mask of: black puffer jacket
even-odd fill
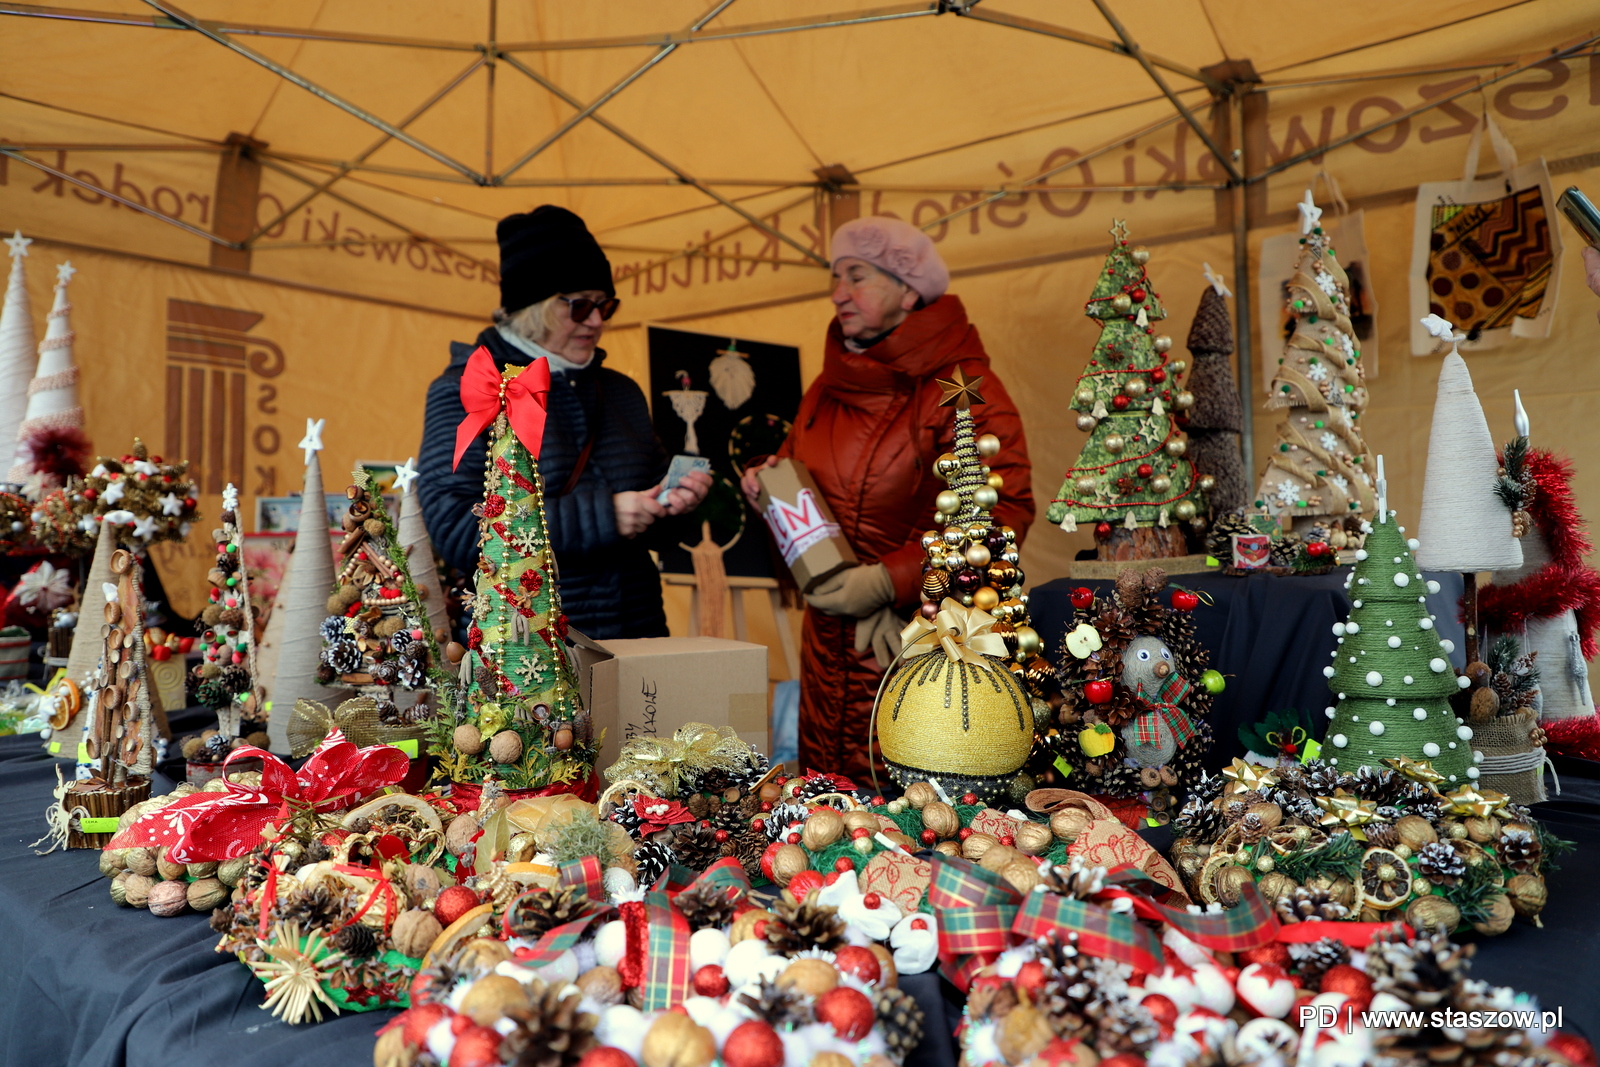
[[[654,433],[647,404],[640,387],[624,374],[603,368],[604,353],[598,351],[588,366],[570,373],[553,373],[539,467],[545,487],[546,521],[559,568],[562,605],[573,627],[601,640],[667,636],[659,576],[648,549],[687,538],[686,521],[662,519],[639,537],[627,540],[616,531],[613,493],[644,490],[660,482],[669,459]],[[479,556],[477,519],[469,510],[482,499],[488,435],[481,435],[463,455],[459,468],[452,470],[456,430],[465,413],[458,393],[466,362],[479,344],[487,348],[499,366],[529,364],[532,358],[507,343],[492,326],[471,345],[452,341],[450,365],[428,388],[418,485],[425,521],[434,546],[448,563],[469,573]],[[570,494],[561,496],[594,421],[602,382],[605,408],[599,436],[583,474]]]

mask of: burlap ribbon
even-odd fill
[[[337,728],[353,744],[363,747],[381,743],[377,735],[379,723],[376,701],[371,697],[356,697],[343,702],[331,711],[321,703],[303,698],[296,701],[287,730],[291,755],[295,758],[304,757],[316,749],[330,732]]]
[[[952,598],[946,598],[932,621],[917,615],[902,631],[903,656],[907,659],[943,651],[950,661],[970,663],[986,670],[996,669],[996,660],[1008,658],[1009,653],[1001,636],[992,631],[997,620],[982,610],[966,607]]]

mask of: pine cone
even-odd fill
[[[1498,857],[1502,863],[1520,872],[1531,872],[1537,870],[1541,856],[1540,844],[1534,834],[1527,830],[1508,828],[1502,834],[1498,844]]]
[[[607,817],[620,826],[632,837],[637,841],[640,836],[639,830],[641,823],[641,818],[634,810],[632,805],[628,803],[622,803],[613,808]]]
[[[1290,957],[1299,973],[1309,984],[1319,984],[1323,974],[1332,966],[1349,963],[1351,957],[1349,947],[1343,942],[1333,938],[1324,938],[1318,941],[1306,943],[1291,943],[1288,947]]]
[[[636,873],[637,883],[641,886],[654,886],[676,861],[673,851],[669,846],[656,841],[648,841],[643,843],[635,850],[634,857],[637,867]]]
[[[1201,843],[1213,843],[1224,827],[1222,814],[1212,803],[1197,796],[1192,796],[1182,809],[1174,824],[1174,831],[1177,837],[1190,837]]]
[[[506,1015],[516,1026],[502,1038],[498,1053],[501,1062],[511,1067],[573,1067],[599,1042],[594,1035],[597,1016],[578,1010],[583,997],[577,991],[563,995],[560,988],[547,988],[537,980],[529,985],[530,1006],[513,1008]]]
[[[732,922],[739,905],[737,891],[728,887],[699,884],[681,892],[672,900],[675,906],[688,922],[691,932],[706,928],[721,928]]]
[[[1232,536],[1237,535],[1249,536],[1256,533],[1255,528],[1240,514],[1227,514],[1216,518],[1206,538],[1206,547],[1209,554],[1226,563],[1233,559],[1232,548]]]
[[[812,948],[834,951],[844,944],[847,925],[838,915],[836,908],[819,906],[804,902],[790,905],[787,901],[778,901],[772,909],[778,921],[769,921],[766,928],[766,936],[769,946],[778,956],[790,956]]]
[[[467,978],[475,977],[475,973],[459,965],[461,957],[459,952],[440,957],[433,957],[428,966],[421,969],[410,987],[412,1006],[431,1003],[446,1003],[460,981]]]
[[[1399,798],[1404,790],[1405,781],[1391,769],[1362,765],[1355,771],[1352,784],[1348,787],[1350,791],[1365,799],[1377,801],[1381,804],[1388,804]]]
[[[323,650],[322,657],[323,663],[340,675],[356,672],[362,667],[363,658],[360,649],[354,640],[343,639],[328,643]]]
[[[1455,885],[1466,872],[1466,864],[1464,858],[1446,842],[1437,841],[1425,845],[1416,853],[1419,871],[1435,885]]]
[[[1072,899],[1086,900],[1103,890],[1106,872],[1103,867],[1085,865],[1079,856],[1071,856],[1067,865],[1045,864],[1040,870],[1043,884],[1047,890]]]
[[[712,829],[717,830],[724,830],[736,837],[741,835],[750,828],[750,817],[744,813],[744,806],[742,802],[738,804],[725,805],[711,817]]]
[[[377,952],[379,945],[378,937],[372,928],[358,922],[341,927],[330,939],[333,947],[352,959],[367,959]]]
[[[1268,832],[1269,828],[1260,815],[1252,812],[1244,815],[1236,824],[1245,844],[1253,844],[1259,841]]]
[[[780,988],[773,980],[761,978],[755,993],[741,993],[738,998],[741,1004],[753,1013],[755,1017],[766,1022],[780,1032],[812,1022],[813,1014],[805,996],[794,988]]]
[[[280,900],[274,909],[276,921],[298,923],[301,929],[308,932],[318,929],[327,930],[341,925],[345,918],[346,909],[342,894],[329,889],[328,885],[319,885],[312,889],[295,891],[284,900]]]
[[[790,824],[806,821],[810,809],[805,804],[780,803],[775,805],[771,811],[764,816],[766,833],[770,841],[777,841],[789,833]]]
[[[920,1043],[924,1032],[924,1014],[912,996],[893,986],[876,989],[873,993],[879,1030],[885,1041],[888,1056],[896,1063],[903,1063]]]
[[[1391,849],[1401,841],[1399,835],[1390,822],[1372,822],[1363,827],[1369,846]]]
[[[671,849],[678,863],[695,871],[703,871],[722,857],[721,844],[715,840],[716,830],[696,822],[684,824],[678,828],[671,845]]]
[[[1304,773],[1303,784],[1308,793],[1314,796],[1331,796],[1336,789],[1349,787],[1350,777],[1325,764],[1319,763]]]
[[[969,1020],[975,1023],[1002,1019],[1021,1002],[1016,989],[1010,982],[996,985],[974,986],[968,993],[967,1012]],[[1039,1005],[1048,1014],[1048,1009],[1043,1000],[1043,987],[1041,987]]]
[[[320,635],[325,644],[342,639],[346,633],[346,618],[342,615],[330,615],[325,618],[319,627]]]
[[[215,932],[222,935],[227,935],[233,927],[234,911],[231,906],[224,906],[213,909],[209,919],[210,928]]]
[[[735,847],[731,853],[738,861],[750,878],[755,879],[764,877],[761,866],[761,860],[770,843],[763,832],[748,830],[736,839],[729,839],[735,843]]]
[[[1327,890],[1302,886],[1298,886],[1288,894],[1277,899],[1276,909],[1282,922],[1289,923],[1317,920],[1337,921],[1348,917],[1348,908],[1334,901]]]
[[[512,936],[534,941],[550,930],[581,918],[594,909],[595,903],[572,886],[562,886],[551,889],[533,889],[519,895],[510,906],[506,916],[506,927]]]
[[[369,670],[374,683],[380,685],[393,685],[398,678],[398,663],[391,658],[374,663]]]
[[[1373,981],[1373,992],[1389,992],[1415,1008],[1430,1009],[1447,1000],[1467,977],[1475,945],[1456,945],[1445,935],[1419,935],[1413,942],[1407,943],[1397,926],[1392,931],[1379,933],[1369,944],[1366,971]]]

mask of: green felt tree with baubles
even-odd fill
[[[1426,603],[1426,593],[1437,591],[1437,584],[1425,580],[1412,555],[1419,543],[1406,537],[1385,499],[1381,455],[1378,460],[1377,515],[1368,528],[1348,585],[1352,608],[1346,622],[1334,625],[1338,641],[1331,665],[1323,669],[1336,698],[1321,754],[1340,771],[1353,772],[1360,766],[1382,767],[1386,758],[1428,761],[1446,780],[1439,785],[1446,789],[1476,780],[1479,774],[1471,744],[1472,732],[1453,712],[1449,698],[1467,682],[1450,667],[1451,642],[1440,638]]]
[[[479,555],[473,592],[462,598],[471,615],[466,650],[453,643],[446,656],[456,663],[457,680],[441,696],[446,713],[436,721],[433,750],[440,757],[440,775],[456,783],[481,783],[492,778],[505,789],[537,789],[566,785],[575,793],[591,778],[598,745],[564,643],[568,623],[561,607],[555,559],[546,528],[543,485],[536,460],[543,429],[543,394],[549,390],[546,361],[497,371],[485,349],[478,349],[463,376],[462,399],[468,415],[458,439],[458,458],[483,425],[489,430],[483,501],[473,509],[479,518]]]
[[[1168,358],[1172,338],[1157,334],[1154,324],[1167,316],[1146,272],[1149,250],[1128,246],[1125,223],[1118,219],[1111,230],[1115,239],[1084,312],[1101,323],[1101,332],[1087,366],[1078,378],[1071,408],[1080,413],[1076,425],[1090,435],[1047,512],[1048,519],[1070,533],[1081,523],[1093,524],[1100,559],[1127,559],[1181,556],[1189,551],[1180,524],[1195,519],[1203,509],[1202,481],[1185,455],[1188,443],[1174,423],[1173,414],[1193,404],[1193,396],[1180,389],[1176,373],[1183,368]]]

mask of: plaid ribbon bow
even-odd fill
[[[1180,748],[1197,734],[1193,723],[1178,704],[1191,690],[1190,682],[1174,672],[1164,679],[1153,699],[1146,694],[1142,682],[1137,685],[1136,697],[1155,712],[1174,734],[1177,743]],[[1159,740],[1159,732],[1155,716],[1141,715],[1135,719],[1136,739],[1140,744],[1156,744]]]
[[[538,967],[555,959],[579,942],[592,924],[611,910],[604,887],[603,868],[597,857],[585,856],[581,860],[560,864],[558,877],[560,886],[576,888],[594,904],[593,908],[578,918],[545,931],[533,946],[518,949],[514,956],[523,964]],[[510,920],[516,909],[515,902],[507,911],[505,921],[506,936],[511,937]]]
[[[748,877],[736,859],[726,856],[697,876],[692,870],[679,866],[672,867],[653,888],[646,892],[642,905],[644,926],[644,956],[640,975],[645,1011],[663,1010],[683,1001],[690,993],[691,978],[688,923],[671,901],[678,893],[703,885],[717,886],[743,894],[749,891]],[[628,954],[633,955],[633,941],[640,932],[636,922],[630,926]]]

